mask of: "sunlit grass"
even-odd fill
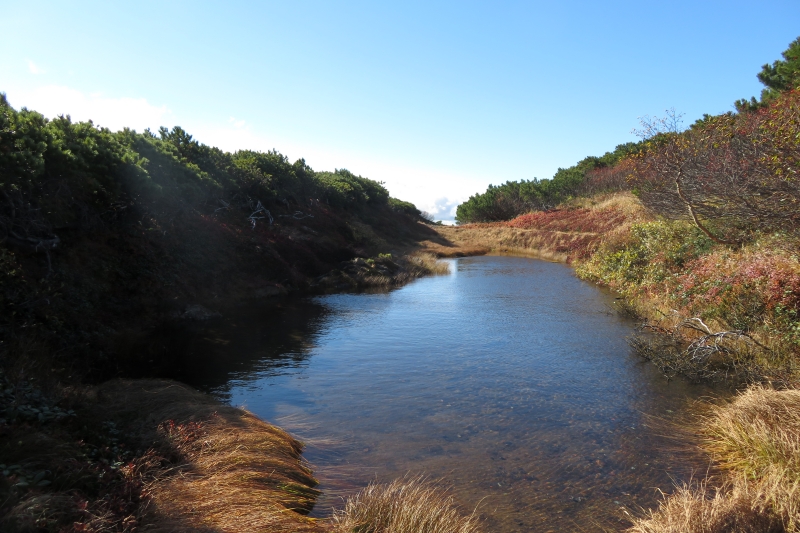
[[[768,508],[765,495],[756,487],[740,482],[714,489],[703,483],[693,486],[685,485],[677,488],[674,493],[664,499],[657,510],[650,512],[643,518],[637,520],[628,533],[779,533],[797,530]]]
[[[397,479],[389,484],[371,484],[360,492],[347,500],[343,509],[335,512],[332,518],[333,531],[339,533],[477,533],[481,530],[474,514],[466,515],[461,513],[452,496],[444,489],[422,478]]]
[[[616,193],[589,199],[576,200],[556,210],[526,214],[506,222],[485,223],[451,227],[440,227],[436,230],[454,245],[449,248],[435,243],[425,243],[429,250],[442,256],[481,255],[488,252],[524,255],[553,261],[568,262],[582,260],[590,256],[609,235],[624,231],[631,223],[645,217],[643,209],[634,196],[628,193]]]
[[[704,422],[702,430],[705,438],[704,446],[722,467],[750,480],[756,480],[769,476],[778,476],[793,484],[800,483],[800,390],[775,390],[761,386],[754,386],[737,396],[732,403],[714,408],[713,412]]]
[[[713,479],[698,484],[682,486],[663,500],[659,508],[636,522],[631,531],[638,533],[706,532],[711,533],[740,532],[795,532],[800,530],[800,390],[775,390],[761,386],[753,386],[725,404],[712,406],[701,423],[702,446],[724,473],[716,488],[712,488]]]
[[[318,493],[314,488],[316,482],[301,458],[302,444],[280,429],[265,422],[247,411],[220,404],[207,396],[175,382],[145,380],[141,381],[113,381],[100,388],[99,397],[116,416],[129,419],[144,438],[156,443],[157,450],[174,453],[173,466],[152,476],[146,488],[149,502],[142,521],[150,531],[167,531],[174,532],[203,530],[232,532],[253,531],[317,531],[319,527],[315,520],[303,516],[313,505]]]

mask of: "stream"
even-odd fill
[[[688,419],[695,399],[723,393],[679,380],[667,380],[651,365],[633,354],[626,341],[637,324],[614,310],[615,295],[576,278],[569,266],[521,257],[485,256],[450,260],[451,274],[420,279],[394,291],[288,298],[273,307],[247,308],[214,324],[184,346],[191,363],[175,377],[283,427],[307,443],[305,458],[311,463],[323,493],[312,515],[325,517],[344,497],[371,482],[421,474],[447,483],[466,511],[481,515],[487,531],[617,531],[630,525],[629,518],[657,505],[660,490],[669,492],[674,484],[705,475],[707,461],[674,438],[674,424]]]

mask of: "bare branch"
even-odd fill
[[[255,229],[257,221],[263,219],[268,218],[270,226],[274,221],[273,217],[269,211],[262,205],[261,201],[258,201],[256,208],[247,219],[251,224],[251,229]],[[260,214],[265,216],[255,216]]]

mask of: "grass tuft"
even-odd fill
[[[462,515],[452,496],[444,489],[420,477],[397,479],[389,484],[371,484],[360,492],[347,500],[343,510],[335,511],[332,520],[333,531],[340,533],[475,533],[481,531],[475,514],[467,516]]]
[[[635,525],[627,533],[782,533],[797,530],[788,527],[786,522],[770,510],[766,503],[765,494],[750,485],[741,482],[715,490],[711,488],[705,482],[695,486],[685,485],[677,488],[675,492],[663,500],[657,510],[648,512],[647,516],[635,521]]]
[[[175,382],[151,380],[109,382],[98,389],[98,400],[106,405],[109,413],[129,422],[127,428],[170,460],[168,467],[150,478],[145,489],[149,502],[141,522],[147,531],[211,531],[220,532],[267,531],[276,532],[319,531],[319,524],[303,515],[311,510],[319,492],[314,488],[317,483],[301,459],[302,444],[280,429],[265,422],[245,410],[222,405],[205,395]]]
[[[702,428],[705,438],[704,446],[721,467],[750,479],[759,479],[776,475],[793,484],[800,483],[800,390],[774,390],[760,385],[751,387],[739,395],[729,404],[713,408],[712,414],[706,419]]]
[[[725,473],[717,489],[710,488],[709,480],[693,486],[684,485],[663,500],[657,510],[636,521],[630,533],[717,533],[738,532],[795,533],[800,531],[800,390],[775,390],[757,384],[741,393],[730,403],[712,406],[701,423],[702,446]]]

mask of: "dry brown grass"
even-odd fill
[[[418,251],[398,258],[398,263],[402,269],[392,274],[382,274],[368,271],[358,280],[358,285],[364,287],[390,287],[402,285],[421,277],[432,275],[445,275],[450,273],[449,264],[438,260],[437,255],[426,251]]]
[[[726,474],[716,490],[709,489],[710,480],[693,487],[684,486],[665,499],[657,511],[638,521],[630,531],[638,533],[699,532],[800,532],[800,390],[776,390],[761,386],[754,386],[738,395],[729,403],[712,406],[701,424],[702,446]]]
[[[435,254],[424,252],[418,252],[408,256],[408,261],[413,265],[413,269],[420,275],[445,275],[450,273],[449,264],[438,260],[438,256]]]
[[[730,404],[715,407],[711,415],[705,420],[703,431],[705,438],[704,446],[722,467],[751,479],[759,479],[778,470],[782,476],[793,482],[800,482],[800,390],[775,390],[762,386],[754,386],[739,395]]]
[[[451,242],[444,244],[440,242],[428,241],[424,241],[420,243],[426,251],[440,258],[451,258],[484,255],[490,252],[490,247],[476,245],[458,244]],[[443,235],[452,236],[453,227],[447,226],[443,226],[435,228]]]
[[[800,390],[775,390],[758,384],[738,395],[732,403],[716,407],[703,423],[704,447],[718,464],[735,478],[737,485],[747,484],[758,496],[757,501],[783,519],[787,531],[797,531],[800,527]]]
[[[347,500],[343,510],[335,511],[331,521],[334,531],[338,533],[475,533],[481,531],[475,514],[466,516],[461,513],[453,498],[441,487],[422,478],[407,478],[396,480],[388,484],[371,484],[360,492]]]
[[[440,275],[449,273],[449,264],[438,260],[437,255],[425,250],[417,250],[392,260],[391,255],[369,259],[359,258],[341,263],[341,267],[315,280],[313,288],[319,290],[337,290],[363,288],[388,288],[400,286],[420,277],[431,275]]]
[[[603,210],[613,208],[621,210],[629,221],[640,222],[644,221],[650,218],[645,209],[638,198],[629,192],[616,192],[588,197],[584,197],[576,198],[567,203],[569,207],[583,208],[599,210]]]
[[[785,522],[769,509],[763,493],[750,485],[741,482],[715,490],[710,489],[705,482],[695,487],[685,486],[677,488],[675,492],[663,500],[658,510],[650,513],[644,518],[636,520],[629,533],[779,533],[795,530],[787,528]]]
[[[442,257],[457,257],[490,253],[524,255],[552,261],[569,262],[586,258],[595,250],[603,240],[625,230],[633,223],[643,220],[646,216],[641,205],[631,193],[616,193],[590,198],[575,200],[557,210],[524,215],[512,221],[454,226],[437,226],[436,230],[445,241],[441,242],[427,241],[423,243],[427,250]]]
[[[454,248],[428,248],[436,254],[449,253],[448,257],[456,257],[472,255],[482,255],[490,253],[524,255],[554,261],[566,262],[568,258],[568,253],[557,251],[571,247],[575,240],[582,236],[564,232],[544,231],[529,229],[512,228],[496,224],[474,224],[461,227],[445,227],[437,228],[441,235],[454,244]]]
[[[44,434],[13,434],[13,441],[26,444],[13,449],[20,453],[36,448],[55,457],[70,451],[68,463],[76,465],[71,474],[88,476],[99,493],[88,498],[60,482],[56,492],[33,490],[6,504],[0,525],[1,531],[59,531],[65,533],[81,531],[222,532],[290,532],[354,531],[404,531],[470,533],[477,530],[473,517],[461,518],[451,496],[437,486],[418,479],[404,479],[383,487],[372,486],[348,501],[345,510],[330,520],[314,520],[304,515],[312,508],[319,493],[313,487],[317,484],[301,457],[302,444],[277,427],[270,425],[245,410],[227,406],[182,384],[165,380],[114,380],[98,387],[77,389],[84,421],[95,419],[114,428],[115,446],[141,450],[126,464],[105,462],[106,467],[76,462],[74,458],[82,449],[65,450],[63,444]],[[386,524],[389,529],[374,529]]]
[[[311,508],[318,493],[313,487],[317,484],[301,458],[302,444],[280,429],[261,420],[247,411],[223,405],[202,394],[176,382],[156,380],[114,381],[98,387],[98,400],[111,415],[127,421],[127,430],[142,436],[142,444],[174,455],[175,467],[152,474],[146,490],[149,502],[141,521],[148,531],[180,532],[187,531],[240,532],[247,531],[320,531],[317,522],[302,515]]]

